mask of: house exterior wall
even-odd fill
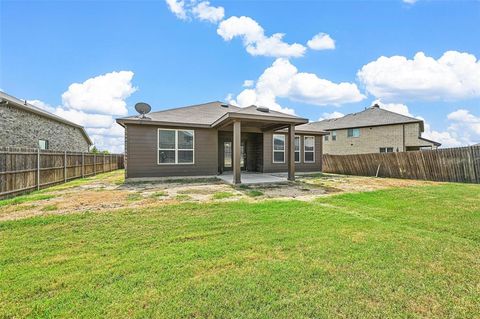
[[[410,123],[406,124],[389,125],[372,127],[365,127],[359,128],[360,132],[360,137],[347,137],[347,129],[336,130],[336,141],[332,141],[332,134],[328,135],[328,140],[324,141],[324,154],[341,155],[375,153],[379,153],[381,147],[392,147],[395,153],[405,151],[407,147],[435,147],[432,143],[419,139],[421,135],[419,123]]]
[[[126,163],[126,178],[138,178],[180,176],[208,176],[217,174],[218,166],[218,131],[215,129],[182,127],[184,128],[163,126],[127,124],[125,131],[125,135],[129,137],[125,139]],[[183,129],[194,130],[194,164],[158,164],[157,160],[158,146],[157,136],[159,128],[174,129]]]
[[[49,148],[51,150],[78,152],[88,152],[90,145],[80,129],[33,113],[22,110],[14,106],[8,105],[0,105],[0,146],[22,147],[31,148],[38,148],[39,144],[39,139],[48,140]]]
[[[289,149],[288,144],[288,138],[287,134],[281,133],[275,133],[270,131],[263,134],[263,172],[267,173],[278,172],[286,172],[288,169],[287,158]],[[307,134],[295,134],[296,136],[300,136],[300,163],[295,163],[295,168],[296,172],[321,172],[322,168],[322,147],[323,149],[322,135],[315,136],[315,163],[304,163],[304,136],[312,136]],[[273,163],[273,134],[281,134],[285,135],[286,146],[285,155],[285,163]]]

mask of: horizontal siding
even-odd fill
[[[126,145],[128,157],[127,166],[127,178],[154,177],[183,176],[193,176],[216,175],[218,167],[217,161],[218,155],[218,139],[217,130],[213,129],[193,128],[184,127],[183,129],[195,130],[195,143],[194,147],[195,153],[194,158],[195,164],[165,165],[157,165],[157,131],[159,127],[151,125],[134,125],[132,124],[127,126],[128,134]]]
[[[297,172],[321,172],[322,168],[322,136],[315,136],[315,163],[304,163],[304,142],[303,137],[309,135],[295,134],[301,137],[300,150],[301,159],[301,163],[296,163],[295,168]],[[287,172],[288,168],[286,163],[273,163],[273,132],[265,132],[263,141],[264,147],[264,157],[263,162],[264,172],[268,173],[271,172]],[[286,142],[286,151],[285,158],[287,162],[288,141]],[[285,140],[287,141],[287,135]]]

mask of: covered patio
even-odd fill
[[[224,132],[223,136],[230,136],[231,140],[231,170],[223,170],[223,165],[219,170],[220,173],[219,178],[229,183],[235,184],[272,183],[290,181],[295,180],[295,126],[307,123],[308,120],[295,116],[273,111],[266,108],[252,106],[233,113],[227,113],[212,124],[220,132]],[[263,138],[267,132],[275,132],[281,130],[285,130],[285,154],[284,163],[286,163],[287,178],[272,175],[268,173],[264,173],[266,153],[270,156],[275,146],[270,144]],[[261,138],[262,142],[260,147],[261,157],[263,161],[259,168],[254,172],[241,171],[245,168],[244,157],[246,150],[242,151],[242,133],[252,133],[261,134]],[[219,143],[220,153],[219,151],[220,162],[224,161],[221,151],[221,143]]]

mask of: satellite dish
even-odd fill
[[[149,113],[151,111],[151,107],[149,104],[141,102],[135,104],[135,108],[138,113],[141,114],[141,118],[146,118],[145,114]]]

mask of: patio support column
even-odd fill
[[[238,119],[233,122],[233,183],[236,184],[240,184],[241,182],[241,127],[241,123]]]
[[[293,181],[295,180],[295,125],[291,124],[288,129],[288,153],[287,157],[288,173],[288,180]]]

